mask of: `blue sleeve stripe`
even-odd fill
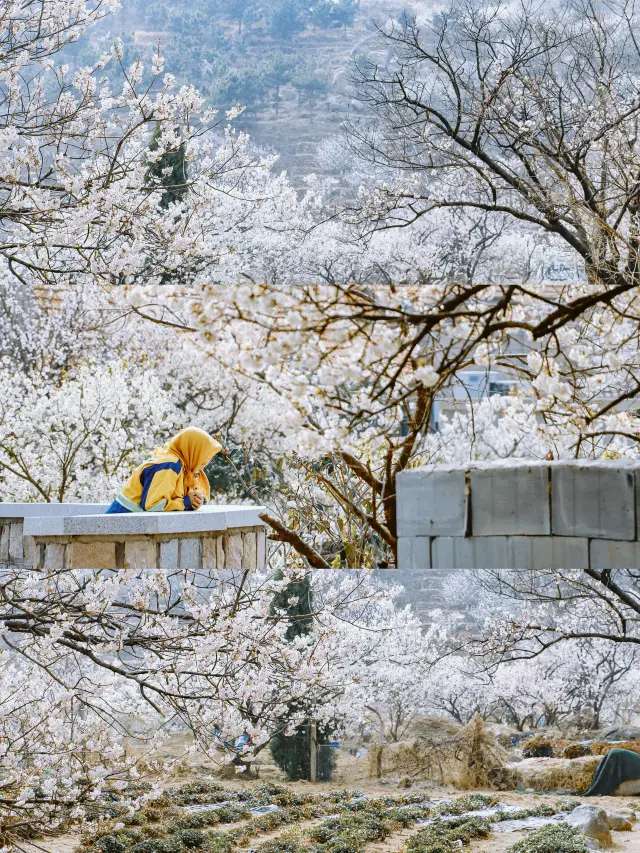
[[[186,495],[183,500],[184,500],[184,504],[185,510],[192,510],[191,499],[188,495]]]
[[[162,470],[173,470],[178,476],[182,468],[182,463],[178,461],[172,462],[161,463],[144,468],[140,476],[140,480],[143,487],[140,504],[143,510],[146,510],[146,501],[154,475]]]

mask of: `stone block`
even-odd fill
[[[497,568],[509,568],[508,543],[508,537],[472,537],[468,538],[454,537],[438,537],[432,541],[432,566],[436,568],[448,569]]]
[[[583,569],[589,567],[589,542],[587,538],[567,537],[550,537],[510,537],[508,544],[508,556],[509,564],[506,568],[521,569]]]
[[[34,566],[36,558],[36,546],[35,539],[30,536],[24,536],[24,560],[26,565],[30,567]]]
[[[173,539],[172,540],[163,542],[160,543],[160,568],[171,571],[177,569],[179,566],[179,539]]]
[[[422,536],[412,536],[398,538],[398,569],[405,570],[418,570],[431,568],[431,541],[430,537]]]
[[[596,569],[623,568],[640,568],[640,542],[611,541],[594,539],[590,544],[590,567]]]
[[[255,531],[249,531],[242,534],[243,538],[243,549],[242,568],[248,568],[255,569],[258,567],[257,560],[257,550],[256,535]]]
[[[223,535],[216,537],[216,549],[217,569],[225,569],[225,539]]]
[[[465,471],[460,469],[420,468],[401,472],[396,479],[397,503],[397,528],[399,537],[427,536],[462,537],[467,532],[468,512],[468,503]]]
[[[23,521],[11,522],[9,536],[9,562],[22,562],[24,558],[23,527]]]
[[[66,568],[81,569],[116,569],[115,554],[115,542],[110,542],[98,541],[86,543],[76,541],[72,541],[68,547],[67,552],[67,564]]]
[[[139,541],[125,542],[124,568],[144,569],[157,568],[156,551],[156,543],[151,540],[137,540]]]
[[[201,542],[200,538],[196,536],[180,540],[180,569],[196,570],[200,569],[202,565],[201,548]]]
[[[267,569],[267,535],[265,531],[259,531],[256,533],[257,545],[257,569]]]
[[[634,540],[636,533],[636,496],[635,474],[629,467],[598,464],[559,465],[552,468],[552,531],[554,535],[610,539]]]
[[[499,536],[506,535],[529,536],[545,536],[551,533],[550,477],[548,468],[523,465],[519,467],[509,467],[494,469],[479,469],[471,471],[471,523],[473,536]]]
[[[217,539],[222,537],[204,537],[202,540],[202,570],[214,570],[218,568],[217,553]]]
[[[61,570],[65,568],[65,553],[66,547],[64,544],[48,543],[45,548],[44,561],[42,568],[45,570]]]
[[[239,569],[243,568],[243,548],[242,533],[237,533],[225,534],[224,539],[224,546],[225,558],[224,569]]]
[[[0,562],[8,562],[9,558],[9,543],[10,525],[7,523],[3,523],[0,535]]]

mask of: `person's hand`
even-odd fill
[[[197,510],[203,505],[205,498],[202,492],[196,489],[189,490],[189,496],[191,500],[192,509]]]

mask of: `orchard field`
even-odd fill
[[[46,847],[54,853],[171,853],[253,851],[257,853],[425,853],[454,853],[462,847],[472,853],[580,853],[589,849],[584,838],[562,822],[580,804],[580,800],[545,796],[470,794],[420,789],[403,792],[366,786],[364,790],[331,790],[329,786],[296,785],[290,786],[265,782],[249,785],[196,781],[176,786],[146,800],[145,805],[133,816],[115,800],[97,807],[83,836],[52,839]],[[640,832],[636,826],[633,831],[613,832],[614,849],[635,853],[640,849]],[[595,802],[613,812],[621,805],[603,797]]]

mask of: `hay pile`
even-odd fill
[[[598,756],[603,756],[613,749],[625,749],[640,754],[640,742],[636,741],[630,741],[626,742],[595,742],[589,745],[588,745],[591,755]]]
[[[584,793],[590,786],[595,770],[601,759],[594,756],[573,759],[539,758],[526,759],[520,762],[507,765],[507,770],[513,773],[516,781],[515,787],[526,790],[530,789],[537,792],[572,793]]]
[[[523,747],[523,758],[577,758],[587,756],[603,756],[615,748],[626,749],[640,754],[640,742],[636,741],[620,742],[607,742],[597,741],[589,744],[585,744],[544,735],[538,735],[526,741]]]
[[[460,763],[459,777],[457,783],[462,790],[481,789],[487,789],[495,787],[500,787],[508,782],[503,773],[507,756],[505,750],[499,745],[495,735],[486,725],[483,719],[478,716],[456,735],[455,756]]]
[[[447,766],[452,756],[452,744],[446,741],[436,741],[425,738],[416,738],[392,744],[378,745],[371,748],[368,757],[368,776],[372,779],[384,777],[407,776],[413,779],[419,778],[433,780],[442,783],[450,780]]]

